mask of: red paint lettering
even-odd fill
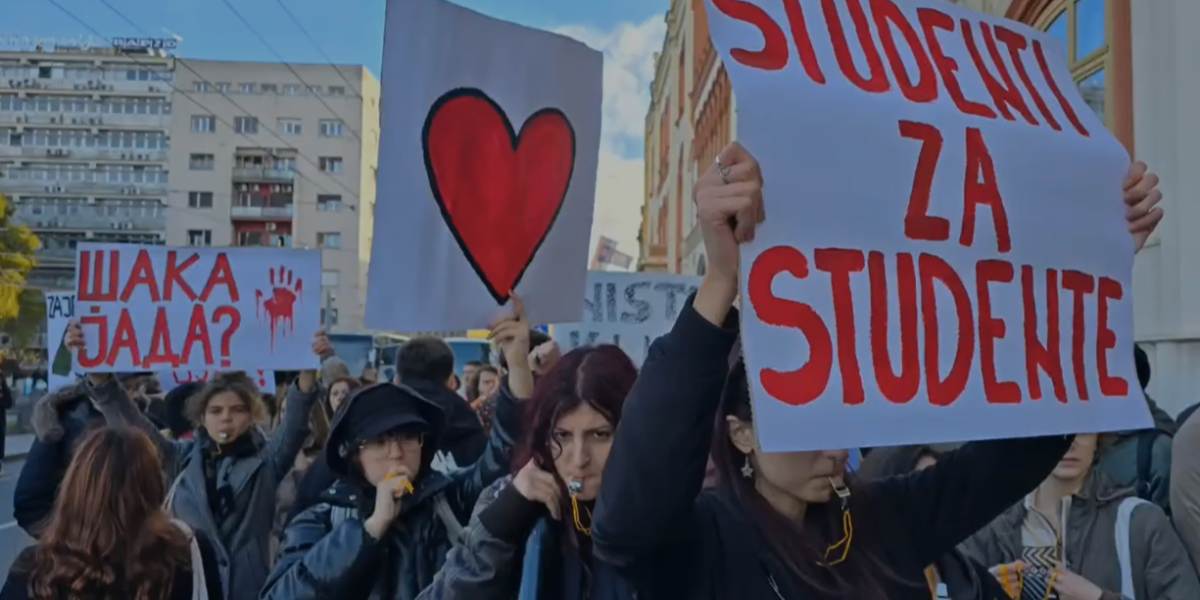
[[[1022,60],[1021,52],[1027,48],[1028,42],[1023,36],[1011,30],[1001,26],[995,26],[996,39],[1007,46],[1010,58],[1024,86],[1032,98],[1039,111],[1050,127],[1056,131],[1061,131],[1061,127],[1050,111],[1037,89],[1034,85]]]
[[[944,259],[928,254],[921,254],[919,260],[922,314],[925,343],[924,351],[926,387],[930,403],[936,406],[949,406],[957,400],[965,389],[974,355],[974,333],[972,309],[967,291],[961,279]],[[952,295],[958,323],[958,342],[955,359],[945,379],[940,379],[938,317],[934,283],[939,281]]]
[[[212,293],[217,285],[224,285],[231,302],[238,302],[240,296],[231,269],[226,252],[218,253],[214,263],[213,269],[199,298],[200,302],[207,302]]]
[[[860,89],[869,93],[884,93],[890,89],[890,84],[881,58],[875,44],[866,15],[859,0],[844,0],[855,28],[859,43],[867,62],[870,77],[862,75],[855,64],[837,8],[833,0],[822,0],[822,6],[835,55],[840,69],[847,80]]]
[[[764,40],[763,48],[757,51],[735,48],[730,51],[731,57],[737,62],[745,66],[761,70],[778,71],[786,67],[789,59],[789,52],[786,35],[776,22],[761,8],[751,3],[739,0],[713,0],[714,7],[722,13],[731,18],[751,25],[758,29]]]
[[[1070,290],[1073,294],[1072,343],[1072,361],[1077,391],[1079,398],[1085,401],[1089,399],[1084,360],[1085,329],[1084,296],[1094,293],[1095,285],[1094,277],[1080,272],[1067,270],[1062,272],[1062,289]]]
[[[784,6],[786,11],[795,45],[803,67],[811,80],[820,84],[826,84],[825,77],[821,69],[809,35],[806,20],[799,0],[784,0]]]
[[[832,370],[833,350],[830,332],[819,315],[809,305],[780,298],[773,294],[772,284],[777,274],[786,273],[800,280],[809,276],[808,260],[799,250],[785,246],[776,246],[765,251],[755,259],[748,277],[747,298],[757,318],[767,325],[798,329],[806,338],[809,348],[809,360],[803,367],[789,373],[763,368],[758,375],[764,390],[775,399],[792,406],[806,405],[825,392]]]
[[[169,324],[165,305],[157,308],[150,349],[142,363],[142,368],[150,369],[157,365],[169,365],[176,369],[180,366],[179,357],[175,354],[171,342]]]
[[[947,91],[955,105],[962,113],[991,119],[996,117],[995,112],[988,106],[966,99],[959,84],[956,73],[959,67],[956,61],[945,54],[937,36],[937,30],[953,32],[955,28],[954,18],[938,10],[929,8],[920,8],[917,12],[933,62],[941,76]]]
[[[190,364],[190,358],[194,345],[199,343],[204,354],[204,363],[210,366],[213,362],[213,352],[206,320],[202,305],[196,304],[193,308],[189,323],[187,334],[184,341],[180,355],[181,364]]]
[[[1041,43],[1035,40],[1033,43],[1034,52],[1037,62],[1045,80],[1066,116],[1078,133],[1085,137],[1090,137],[1090,135],[1079,119],[1075,111],[1061,91],[1057,83],[1051,74]]]
[[[119,275],[119,251],[108,251],[109,274],[106,281],[104,274],[104,251],[81,251],[79,261],[79,276],[77,290],[77,296],[80,302],[112,302],[116,300],[118,295]],[[107,290],[103,289],[107,282]]]
[[[90,356],[87,352],[87,347],[78,350],[77,356],[79,364],[82,369],[92,369],[103,365],[108,355],[108,318],[104,316],[82,316],[80,320],[81,327],[88,329],[93,325],[97,326],[99,331],[96,336],[88,335],[88,338],[98,340],[95,356]],[[81,261],[81,269],[86,265],[86,261]]]
[[[1014,269],[1012,264],[1005,261],[995,260],[983,260],[976,263],[976,289],[978,300],[978,327],[981,365],[984,391],[988,403],[999,404],[1019,404],[1021,400],[1021,389],[1017,383],[1010,381],[1000,381],[997,377],[995,355],[995,342],[1004,338],[1008,330],[1004,320],[993,316],[990,292],[990,283],[1011,283],[1014,278]]]
[[[123,308],[121,311],[105,363],[110,367],[114,366],[119,360],[121,351],[128,351],[130,355],[129,364],[136,365],[141,364],[142,361],[135,330],[129,310]]]
[[[942,134],[932,125],[908,121],[899,121],[900,135],[905,138],[920,141],[922,145],[916,167],[912,189],[905,218],[904,231],[907,238],[914,240],[943,241],[948,239],[950,234],[950,226],[947,219],[928,215],[932,184],[943,145]]]
[[[1030,399],[1040,400],[1042,396],[1039,369],[1047,374],[1051,380],[1055,397],[1061,403],[1067,402],[1061,359],[1060,343],[1058,271],[1053,268],[1046,271],[1046,343],[1042,345],[1038,336],[1037,309],[1035,299],[1034,271],[1030,265],[1022,266],[1022,284],[1025,360],[1026,373]]]
[[[184,272],[199,260],[198,254],[193,254],[182,263],[177,263],[178,258],[177,251],[171,249],[167,254],[167,262],[163,290],[163,299],[168,302],[172,300],[175,287],[178,286],[187,299],[193,302],[197,299],[197,295],[184,278]]]
[[[139,286],[145,286],[152,302],[161,302],[158,286],[149,253],[145,249],[139,250],[129,278],[120,296],[120,302],[128,302]]]
[[[939,90],[935,71],[918,34],[892,0],[871,0],[872,12],[883,50],[887,57],[898,86],[906,99],[917,103],[928,103],[937,99]],[[899,53],[893,34],[893,29],[898,30],[912,53],[917,66],[917,80],[913,82]]]
[[[992,98],[997,110],[1009,121],[1016,121],[1010,109],[1015,109],[1030,124],[1035,126],[1039,124],[1030,111],[1020,91],[1016,86],[998,49],[989,24],[980,22],[980,29],[999,80],[985,66],[968,21],[963,18],[961,25],[965,42],[980,75]]]
[[[1129,392],[1129,383],[1125,378],[1110,375],[1108,364],[1108,351],[1116,347],[1117,341],[1115,333],[1110,329],[1108,321],[1109,315],[1108,300],[1121,300],[1123,296],[1123,290],[1121,284],[1113,279],[1103,277],[1099,279],[1097,295],[1097,327],[1096,358],[1101,394],[1110,397],[1120,397],[1127,396]]]
[[[856,250],[834,249],[818,249],[813,252],[816,269],[830,274],[837,340],[837,353],[843,392],[843,403],[847,405],[858,405],[864,403],[865,395],[857,355],[853,297],[850,282],[850,274],[862,272],[865,266],[863,252]]]
[[[963,220],[960,238],[960,244],[967,247],[973,246],[977,205],[988,206],[991,210],[998,250],[1002,254],[1011,251],[1011,242],[1006,211],[998,187],[994,163],[980,130],[968,127],[966,139],[966,172],[964,188],[964,199]]]
[[[919,391],[920,379],[916,275],[913,256],[907,253],[897,254],[897,291],[899,311],[900,351],[900,373],[895,373],[889,351],[889,309],[886,268],[883,253],[871,252],[868,259],[868,267],[870,283],[870,331],[873,369],[880,392],[891,402],[901,404],[911,401]]]

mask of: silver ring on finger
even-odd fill
[[[728,184],[730,183],[728,179],[728,173],[729,169],[724,166],[719,155],[715,159],[715,164],[717,168],[718,173],[723,183]]]

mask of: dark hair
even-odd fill
[[[531,329],[530,334],[530,350],[534,349],[545,343],[552,341],[552,339],[548,334],[537,329]],[[503,352],[499,352],[499,366],[503,369],[507,370],[508,369],[506,357]]]
[[[1140,346],[1135,344],[1134,347],[1134,354],[1136,370],[1140,385],[1143,390],[1147,388],[1151,379],[1151,365],[1147,353]]]
[[[104,600],[156,600],[169,597],[174,587],[176,570],[190,565],[190,541],[182,530],[175,526],[162,506],[167,492],[158,451],[147,435],[133,428],[103,426],[89,432],[82,440],[66,472],[47,528],[40,538],[30,570],[29,596],[38,599],[57,598],[66,591],[71,597]]]
[[[454,371],[455,359],[452,348],[442,339],[434,337],[419,337],[408,341],[400,347],[397,358],[396,371],[402,383],[412,380],[417,380],[436,383],[440,385],[448,381]]]
[[[637,368],[625,352],[615,344],[581,347],[568,352],[544,375],[537,380],[532,396],[525,402],[523,431],[527,434],[514,453],[513,470],[514,474],[531,459],[542,469],[553,474],[565,492],[565,483],[559,479],[554,464],[555,457],[562,452],[552,434],[555,426],[560,417],[586,404],[604,416],[615,429],[620,421],[623,405],[637,377]],[[571,514],[566,493],[563,493],[563,514]],[[570,532],[567,540],[575,545],[574,528],[567,528]]]
[[[466,393],[466,397],[469,402],[473,402],[480,399],[480,382],[482,378],[479,376],[485,373],[491,373],[499,377],[500,373],[498,369],[494,366],[489,364],[480,364],[477,375],[469,383]]]
[[[166,419],[166,424],[173,436],[178,439],[194,428],[195,424],[186,416],[186,408],[187,400],[202,389],[203,384],[196,382],[187,382],[174,388],[165,395],[164,400]]]
[[[929,458],[940,460],[942,454],[927,445],[910,445],[904,446],[874,448],[863,460],[860,467],[856,474],[862,480],[880,479],[907,474],[915,470],[922,459]]]
[[[465,362],[464,366],[477,367],[483,367],[483,362],[478,360],[473,360]]]
[[[331,418],[334,412],[330,398],[332,390],[338,384],[345,383],[348,387],[347,392],[343,400],[343,404],[348,400],[352,392],[363,386],[363,383],[358,379],[352,376],[344,376],[336,379],[329,383],[325,389],[322,399],[322,404],[327,415]]]
[[[254,422],[262,424],[268,421],[266,405],[259,393],[255,381],[242,372],[224,372],[213,375],[200,391],[191,396],[186,402],[186,416],[196,425],[202,425],[204,414],[210,401],[219,394],[229,392],[236,394],[245,404]]]
[[[816,590],[817,595],[858,600],[881,600],[887,597],[882,582],[886,579],[914,586],[919,583],[900,580],[886,564],[876,527],[871,526],[869,515],[853,511],[855,536],[846,561],[831,567],[823,566],[826,548],[843,537],[841,506],[829,503],[808,505],[803,526],[778,512],[756,489],[753,478],[745,478],[740,471],[746,458],[732,443],[727,415],[746,422],[753,422],[746,368],[740,357],[740,347],[735,347],[712,440],[711,456],[718,473],[717,490],[739,508],[766,542],[775,557],[795,579]],[[851,493],[851,511],[860,486],[851,473],[846,473],[844,480]]]

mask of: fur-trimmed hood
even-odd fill
[[[82,378],[75,382],[47,394],[38,400],[34,405],[32,412],[32,424],[35,434],[40,441],[50,443],[56,443],[62,440],[64,433],[62,422],[63,413],[68,411],[80,402],[88,402],[86,383]]]

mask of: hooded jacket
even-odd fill
[[[1098,457],[1097,468],[1105,473],[1119,487],[1136,487],[1138,483],[1138,455],[1141,436],[1155,434],[1153,442],[1150,447],[1149,483],[1149,500],[1166,510],[1170,510],[1170,498],[1172,458],[1172,436],[1177,432],[1177,425],[1170,415],[1161,409],[1153,399],[1147,396],[1146,400],[1154,422],[1153,429],[1128,432],[1122,432],[1116,441]]]
[[[1123,564],[1120,558],[1116,532],[1119,507],[1126,498],[1136,498],[1134,489],[1119,487],[1103,473],[1093,470],[1079,493],[1063,501],[1062,555],[1067,568],[1095,584],[1104,591],[1103,600],[1180,600],[1200,598],[1200,582],[1187,552],[1167,517],[1159,507],[1147,502],[1140,502],[1130,515],[1128,561]],[[966,541],[962,550],[987,567],[1010,563],[1022,557],[1022,525],[1029,510],[1026,502],[1019,502]],[[1132,578],[1134,596],[1122,595],[1122,570],[1127,565]]]
[[[413,388],[401,387],[424,405],[430,415],[440,414],[442,418],[431,421],[422,456],[422,469],[414,483],[414,493],[403,498],[397,519],[381,540],[374,540],[363,527],[374,508],[375,488],[347,466],[349,457],[338,455],[344,440],[354,439],[346,423],[355,403],[367,387],[354,392],[334,421],[324,462],[341,478],[321,495],[320,502],[297,516],[285,530],[280,557],[261,594],[261,600],[304,600],[318,598],[350,598],[366,600],[414,600],[433,580],[453,543],[444,518],[437,513],[440,496],[459,524],[467,521],[480,494],[490,484],[509,473],[510,452],[520,428],[521,408],[508,397],[501,399],[497,407],[497,424],[487,441],[485,452],[471,466],[446,474],[430,468],[443,436],[450,427],[441,405],[417,393]]]

